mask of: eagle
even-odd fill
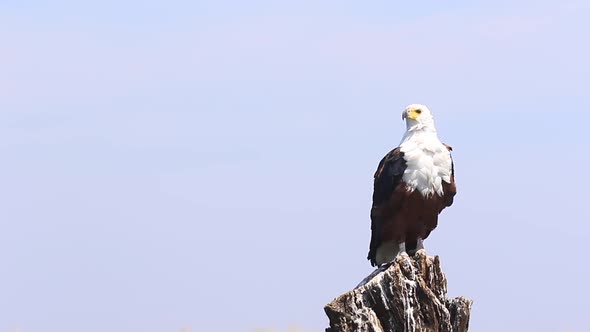
[[[368,256],[372,266],[381,266],[392,261],[400,254],[412,254],[425,247],[423,242],[437,225],[439,214],[447,207],[452,205],[456,190],[454,175],[454,164],[451,154],[452,148],[439,140],[432,113],[425,105],[411,104],[402,112],[402,118],[406,123],[406,131],[398,147],[387,153],[380,162],[374,175],[374,186],[371,211],[371,237]]]

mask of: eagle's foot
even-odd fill
[[[424,240],[420,237],[417,238],[416,251],[423,249],[425,249],[424,246]]]
[[[398,244],[398,248],[397,255],[395,256],[402,254],[407,254],[406,252],[406,248],[405,241],[403,241]]]
[[[398,256],[402,256],[403,255],[408,256],[408,254],[406,250],[406,246],[405,242],[400,242],[398,245],[398,249],[396,254],[393,260],[394,261]]]

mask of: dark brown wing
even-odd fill
[[[386,216],[384,212],[391,209],[391,204],[390,200],[395,190],[401,185],[403,185],[402,180],[403,174],[406,168],[406,162],[399,147],[389,152],[381,161],[374,175],[374,181],[373,202],[371,212],[371,228],[372,232],[371,236],[370,247],[367,259],[370,259],[372,266],[376,265],[375,259],[376,251],[381,243],[381,233],[383,224]],[[386,203],[389,207],[383,207]]]

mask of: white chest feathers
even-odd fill
[[[408,185],[408,190],[412,191],[417,190],[425,197],[431,196],[435,193],[441,196],[444,194],[442,182],[450,183],[452,170],[452,161],[450,153],[445,145],[443,145],[435,135],[423,134],[413,135],[402,142],[400,149],[404,154],[404,158],[406,162],[406,168],[403,175],[403,181]]]

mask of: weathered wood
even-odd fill
[[[447,300],[447,280],[441,269],[438,256],[427,256],[424,250],[420,250],[412,257],[404,255],[397,257],[394,263],[387,267],[379,269],[363,280],[359,286],[337,298],[327,305],[324,309],[330,321],[330,326],[325,332],[407,332],[411,331],[440,332],[464,332],[468,331],[470,312],[472,301],[462,297]]]

